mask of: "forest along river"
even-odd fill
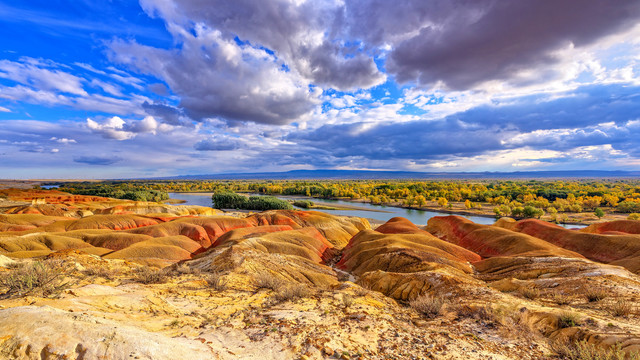
[[[334,200],[300,197],[278,197],[286,200],[295,199],[308,199],[319,205],[334,206],[342,205],[360,208],[359,209],[349,210],[331,210],[315,209],[313,210],[329,213],[335,215],[354,216],[367,218],[385,222],[394,217],[403,217],[418,225],[425,225],[428,219],[435,216],[446,216],[451,214],[430,211],[426,211],[376,205],[338,200]],[[187,202],[178,205],[196,205],[212,207],[211,193],[168,193],[171,199],[183,200]],[[463,215],[459,215],[479,224],[493,224],[496,218],[490,217],[486,217]]]

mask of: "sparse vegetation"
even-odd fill
[[[227,289],[227,283],[220,273],[216,272],[213,272],[207,276],[206,281],[209,287],[217,291],[223,291]]]
[[[610,314],[617,317],[628,317],[631,313],[633,309],[633,306],[631,302],[625,301],[621,299],[616,301],[612,304],[609,307]]]
[[[428,294],[423,294],[410,302],[410,306],[419,313],[429,318],[434,318],[440,314],[444,305],[445,301],[442,297],[435,297]]]
[[[69,269],[63,261],[53,260],[37,261],[27,263],[22,263],[16,266],[11,270],[4,273],[0,274],[0,288],[4,288],[5,292],[2,297],[9,298],[30,295],[49,297],[57,294],[70,285],[64,281]]]
[[[279,278],[268,273],[258,273],[254,278],[254,284],[258,290],[263,288],[272,290],[277,291],[284,286],[284,281]]]
[[[281,302],[293,300],[300,298],[304,298],[311,295],[311,291],[309,287],[302,284],[297,284],[295,285],[281,286],[276,292],[274,297],[277,302]]]
[[[559,305],[567,305],[571,303],[571,299],[570,297],[563,294],[558,293],[554,293],[551,298],[551,302],[552,301]]]
[[[608,296],[608,292],[603,289],[599,289],[595,288],[597,289],[589,289],[585,294],[586,297],[589,302],[595,302],[600,301],[604,299]]]
[[[579,342],[567,343],[558,343],[554,344],[553,349],[561,359],[572,360],[622,360],[626,359],[631,360],[640,360],[640,356],[637,352],[631,353],[626,353],[622,348],[621,344],[618,343],[613,346],[606,348],[587,343],[586,341],[577,341]]]
[[[524,287],[519,290],[520,294],[524,297],[531,300],[534,300],[540,297],[540,291],[536,288],[532,286],[527,286],[529,287]]]
[[[293,205],[297,207],[304,208],[309,209],[307,208],[312,208],[314,205],[313,201],[307,200],[297,200],[293,202]]]
[[[352,296],[348,294],[343,294],[342,297],[342,302],[345,308],[346,308],[350,307],[353,303],[354,299],[353,296]]]
[[[146,284],[158,284],[167,282],[167,273],[162,270],[157,270],[146,267],[142,267],[136,271],[134,280],[141,283]]]
[[[558,327],[561,328],[565,328],[579,326],[580,324],[580,320],[579,316],[575,313],[571,312],[564,312],[559,316],[558,321]]]
[[[84,271],[83,269],[83,274],[87,276],[91,276],[103,278],[109,280],[113,280],[118,275],[118,271],[107,266],[101,266],[93,266],[87,267]]]

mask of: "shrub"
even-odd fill
[[[284,286],[284,281],[279,278],[272,275],[268,273],[260,273],[254,277],[254,284],[258,290],[259,289],[266,288],[274,291],[278,291],[282,287]]]
[[[348,294],[343,294],[342,297],[342,301],[343,305],[347,308],[351,306],[352,305],[354,300],[353,296],[352,296]]]
[[[608,296],[608,292],[602,289],[589,289],[585,295],[588,301],[590,302],[594,302],[602,300]]]
[[[276,292],[275,297],[276,302],[282,302],[310,296],[311,294],[309,287],[301,284],[296,284],[298,285],[283,286]]]
[[[154,284],[165,283],[167,280],[167,275],[165,271],[159,270],[154,270],[147,267],[143,267],[138,270],[134,279],[137,283],[138,282],[145,284]]]
[[[254,210],[262,211],[267,210],[290,210],[294,208],[290,203],[272,196],[252,196],[248,198],[242,195],[231,192],[221,192],[213,195],[212,200],[215,208],[222,209],[231,209]]]
[[[624,359],[635,360],[640,360],[640,355],[636,352],[627,354],[622,348],[620,342],[608,348],[599,347],[593,344],[590,344],[585,341],[578,341],[580,342],[568,343],[558,343],[554,344],[553,349],[562,359],[573,360],[620,360]]]
[[[87,267],[83,272],[85,275],[98,277],[110,280],[114,279],[118,273],[118,271],[111,269],[106,266],[94,266],[92,267]]]
[[[277,198],[272,196],[251,196],[248,200],[245,210],[258,210],[262,211],[267,210],[289,210],[293,209],[292,205],[288,202]]]
[[[598,208],[596,208],[594,212],[594,215],[600,219],[601,218],[605,215],[604,211],[602,209]]]
[[[571,299],[569,297],[562,294],[555,293],[551,298],[552,301],[559,305],[566,305],[571,303]]]
[[[212,272],[206,279],[206,281],[209,287],[217,291],[222,291],[226,289],[227,287],[227,282],[222,278],[222,274],[217,272]]]
[[[537,288],[533,287],[522,287],[519,292],[522,296],[526,298],[531,300],[536,299],[540,296],[540,292]]]
[[[308,200],[297,200],[293,202],[293,204],[294,206],[302,208],[307,208],[307,209],[312,207],[315,205],[312,201]]]
[[[21,264],[12,270],[2,274],[0,277],[0,287],[7,289],[3,296],[7,298],[24,296],[29,295],[36,295],[46,297],[54,295],[58,293],[69,285],[63,281],[69,270],[62,261],[37,261],[31,263]]]
[[[414,309],[419,313],[429,318],[432,318],[440,314],[445,301],[440,297],[434,297],[428,294],[425,294],[418,297],[410,302],[410,306]]]
[[[640,213],[632,213],[628,215],[627,219],[630,220],[640,220]]]
[[[580,324],[579,317],[577,314],[570,312],[565,312],[560,315],[558,319],[558,327],[561,328],[565,328],[579,326]]]
[[[214,207],[218,209],[244,209],[248,201],[247,197],[231,192],[219,192],[212,195],[212,199]]]
[[[609,307],[609,309],[610,313],[614,316],[619,317],[626,317],[630,315],[633,309],[632,303],[623,300],[619,300],[615,302]]]
[[[544,216],[544,212],[542,209],[536,208],[528,205],[524,207],[522,212],[522,216],[526,218],[540,218],[543,214]]]

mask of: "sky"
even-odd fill
[[[7,1],[0,4],[0,178],[124,178],[247,172],[269,172],[305,169],[396,170],[436,172],[568,170],[640,170],[640,2],[636,0],[263,0],[45,0]]]

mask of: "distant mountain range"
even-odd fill
[[[564,178],[633,178],[640,177],[640,171],[611,171],[589,170],[555,171],[529,171],[507,172],[425,172],[391,171],[342,170],[341,170],[294,170],[285,172],[241,173],[215,174],[191,175],[183,175],[167,177],[148,178],[145,180],[235,180],[268,179],[291,180],[314,179],[334,179],[338,180],[345,179],[541,179]]]

